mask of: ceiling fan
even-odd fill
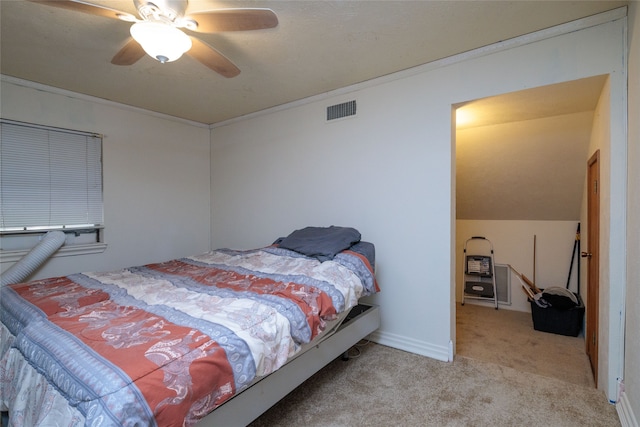
[[[256,30],[272,28],[278,26],[278,18],[271,9],[249,8],[221,9],[186,14],[188,0],[133,0],[140,18],[128,13],[100,5],[89,3],[82,0],[28,0],[37,3],[133,23],[130,29],[131,36],[122,49],[112,58],[111,63],[118,65],[132,65],[147,54],[162,63],[175,61],[185,53],[225,77],[234,77],[240,73],[239,68],[219,52],[195,36],[187,35],[183,30],[204,33]]]

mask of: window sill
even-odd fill
[[[76,245],[63,246],[56,251],[52,256],[52,258],[100,253],[103,253],[107,247],[107,243],[94,243],[90,244]],[[0,263],[11,262],[15,262],[19,260],[28,253],[29,253],[30,249],[26,249],[24,250],[0,250]]]

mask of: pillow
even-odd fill
[[[375,268],[375,245],[369,242],[361,241],[349,247],[349,250],[353,251],[362,255],[366,257],[371,267]]]
[[[329,226],[331,227],[307,227],[293,232],[281,241],[278,246],[282,248],[291,250],[307,256],[315,258],[322,262],[333,259],[338,253],[349,248],[354,244],[360,241],[361,235],[358,230],[348,227]]]

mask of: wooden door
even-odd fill
[[[587,228],[588,232],[587,239],[587,249],[581,255],[587,259],[587,295],[585,340],[586,344],[586,352],[590,360],[596,386],[598,382],[598,352],[599,310],[599,212],[600,204],[599,177],[600,173],[599,166],[599,150],[588,161],[588,196]]]

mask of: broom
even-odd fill
[[[523,274],[517,271],[514,267],[509,264],[507,264],[510,269],[518,276],[520,277],[523,282],[527,284],[530,289],[531,290],[536,294],[540,294],[542,291],[529,279]],[[526,292],[528,290],[523,286]],[[526,293],[529,294],[529,292]]]
[[[514,268],[511,265],[507,264],[510,269],[516,274],[521,281],[522,285],[522,289],[525,294],[529,300],[534,302],[540,307],[545,308],[549,305],[542,297],[542,292],[532,281],[527,278],[524,274],[520,273]]]

